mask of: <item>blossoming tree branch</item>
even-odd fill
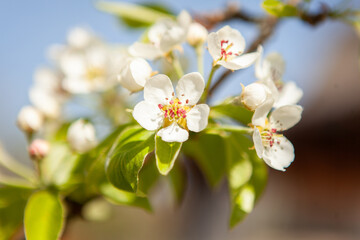
[[[296,5],[274,0],[265,0],[262,5],[269,15],[259,18],[235,8],[230,8],[212,15],[197,15],[198,23],[184,10],[176,16],[167,11],[161,11],[151,7],[117,2],[98,2],[97,7],[120,18],[129,26],[144,29],[141,38],[129,46],[107,43],[89,29],[77,27],[69,31],[65,44],[57,44],[49,48],[50,66],[36,69],[33,84],[29,92],[31,106],[24,106],[19,113],[17,123],[28,142],[28,153],[35,168],[30,168],[18,162],[1,149],[0,165],[12,172],[14,177],[0,175],[0,239],[8,239],[22,229],[27,240],[59,239],[73,218],[80,215],[89,220],[107,217],[98,214],[94,216],[86,212],[99,199],[105,199],[111,203],[138,207],[151,211],[151,202],[148,197],[149,191],[162,174],[169,181],[179,202],[185,193],[187,180],[183,165],[188,161],[195,162],[211,187],[217,186],[221,180],[226,179],[229,190],[231,211],[228,225],[234,227],[251,211],[266,185],[267,177],[267,165],[273,171],[285,171],[295,159],[294,146],[283,134],[300,121],[303,109],[298,103],[304,92],[293,82],[283,78],[285,67],[285,59],[271,48],[270,54],[264,54],[264,43],[269,38],[277,23],[289,17],[298,18],[313,25],[328,18],[339,19],[355,25],[354,11],[348,10],[341,12],[324,7],[318,14],[306,12],[308,1]],[[229,74],[246,69],[254,65],[254,75],[252,84],[244,86],[244,79],[237,79],[238,95],[225,98],[217,104],[209,105],[210,94],[221,85]],[[246,49],[246,40],[238,29],[223,23],[231,19],[236,19],[261,25],[259,36],[250,46],[250,51]],[[79,105],[89,110],[90,114],[78,115],[66,108],[71,104]],[[213,59],[210,67],[204,66],[204,57]],[[216,71],[224,71],[218,80],[213,80]]]

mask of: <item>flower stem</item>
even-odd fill
[[[251,133],[253,132],[253,128],[247,127],[242,127],[230,125],[221,125],[219,126],[210,126],[206,129],[209,130],[219,130],[231,132],[244,133]]]
[[[214,73],[219,67],[219,65],[214,65],[216,66],[213,66],[209,75],[206,86],[204,90],[204,92],[201,99],[201,102],[207,102],[207,98],[208,96],[209,90],[211,83]]]
[[[174,69],[179,79],[180,79],[184,74],[182,67],[178,58],[175,54],[172,54],[172,61]]]
[[[198,71],[203,77],[204,72],[203,61],[203,46],[204,45],[200,44],[199,45],[195,47],[196,54],[197,56],[197,61]]]

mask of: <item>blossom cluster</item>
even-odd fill
[[[208,126],[210,109],[206,102],[212,74],[206,83],[200,71],[184,74],[177,56],[183,53],[183,44],[187,43],[195,49],[207,48],[213,60],[212,72],[221,66],[233,71],[249,67],[254,64],[257,81],[247,86],[242,85],[241,102],[245,107],[254,112],[250,126],[257,155],[273,168],[279,170],[284,170],[294,160],[294,148],[281,132],[295,125],[301,119],[302,107],[297,104],[303,93],[294,82],[284,82],[282,76],[285,69],[285,62],[279,54],[273,53],[262,59],[263,51],[262,45],[253,53],[245,53],[245,39],[239,31],[227,25],[215,32],[208,33],[206,28],[192,19],[188,12],[182,11],[176,19],[166,18],[160,19],[150,27],[143,38],[127,47],[108,44],[89,30],[82,28],[75,28],[69,32],[66,45],[54,45],[49,53],[54,66],[39,68],[34,74],[34,84],[30,90],[29,96],[32,104],[21,109],[18,118],[18,126],[29,135],[38,132],[43,133],[49,130],[47,123],[59,121],[63,116],[63,106],[75,96],[87,94],[103,94],[119,87],[128,91],[127,96],[143,90],[143,100],[139,101],[131,111],[134,119],[144,128],[157,134],[164,142],[183,142],[189,139],[189,131],[200,132]],[[86,119],[79,119],[71,124],[67,131],[67,141],[73,150],[79,153],[86,152],[98,144],[94,126]],[[173,65],[178,75],[175,91],[171,79],[157,70],[153,70],[156,62],[162,59]],[[48,149],[41,141],[34,141],[34,147],[30,149],[32,155],[43,157]],[[39,142],[42,146],[35,146]]]

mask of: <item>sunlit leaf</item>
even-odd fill
[[[55,240],[59,238],[64,224],[64,210],[60,199],[58,195],[54,193],[46,191],[40,191],[33,194],[29,199],[26,206],[24,220],[26,240]]]
[[[298,12],[296,7],[292,5],[284,3],[284,2],[277,0],[265,0],[264,2],[263,0],[262,6],[268,13],[278,17],[289,17],[296,16]]]
[[[152,4],[144,5],[136,4],[121,2],[113,2],[101,1],[97,3],[97,8],[103,11],[114,15],[121,19],[126,25],[133,28],[142,27],[147,27],[155,23],[158,19],[165,18],[174,18],[174,17],[167,8],[161,5]]]
[[[180,151],[182,144],[183,143],[175,142],[171,142],[171,143],[163,141],[160,137],[156,135],[155,138],[155,148],[156,164],[160,173],[163,175],[167,175],[170,171],[174,165],[174,163]]]
[[[234,104],[230,103],[225,103],[227,104],[222,104],[211,107],[211,116],[216,118],[223,117],[228,117],[244,125],[251,123],[252,114],[253,114],[251,111],[239,105]]]

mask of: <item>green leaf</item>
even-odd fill
[[[226,103],[224,104],[219,105],[212,107],[211,108],[211,116],[215,118],[219,118],[225,116],[231,118],[236,121],[244,125],[248,125],[251,121],[251,120],[253,113],[249,110],[239,105],[237,105],[230,103]]]
[[[25,208],[26,202],[31,193],[31,190],[27,188],[9,186],[0,187],[0,240],[6,240],[10,239],[15,233],[21,225],[23,221],[24,210]]]
[[[263,0],[262,6],[268,13],[277,17],[292,17],[297,15],[298,13],[298,11],[296,7],[292,5],[281,2],[283,1],[275,0],[265,0],[264,2]]]
[[[143,194],[138,190],[139,172],[143,165],[144,161],[148,154],[154,150],[154,132],[148,131],[138,126],[135,127],[130,127],[123,132],[113,146],[108,155],[106,163],[106,173],[109,181],[116,187],[122,190],[134,192],[138,194]]]
[[[147,195],[150,190],[153,186],[160,176],[159,172],[156,165],[155,155],[154,153],[150,153],[145,159],[145,160],[141,169],[140,168],[139,176],[139,180],[138,187],[139,191]]]
[[[223,137],[217,134],[211,133],[204,133],[200,135],[199,134],[198,138],[186,141],[183,147],[185,153],[196,161],[198,165],[204,174],[210,185],[214,187],[218,184],[225,174],[226,164],[226,152],[225,143]]]
[[[228,166],[228,175],[231,200],[231,209],[230,226],[233,227],[242,220],[252,211],[253,207],[263,191],[266,185],[267,179],[267,170],[265,162],[258,158],[254,150],[249,150],[253,145],[252,141],[247,137],[242,134],[233,132],[232,134],[228,136],[226,143],[227,143],[228,159],[227,158]]]
[[[184,197],[187,183],[187,179],[185,167],[183,165],[180,161],[176,161],[174,166],[172,170],[169,174],[170,179],[170,183],[176,199],[176,200],[179,205],[182,201]]]
[[[181,149],[182,143],[176,142],[166,142],[161,139],[161,137],[156,135],[155,138],[155,148],[156,164],[159,171],[162,175],[167,175],[173,167],[176,159],[177,158],[179,154]]]
[[[153,24],[158,20],[162,18],[174,18],[168,9],[163,6],[159,5],[150,4],[146,5],[141,5],[122,2],[113,2],[101,1],[96,4],[98,9],[103,11],[114,15],[121,19],[127,26],[134,28],[143,27],[147,27]]]
[[[29,240],[55,240],[59,238],[64,224],[64,210],[61,202],[58,195],[54,193],[46,191],[40,191],[33,194],[28,201],[25,210],[24,222],[26,239]]]
[[[105,184],[101,186],[100,190],[101,192],[107,200],[115,204],[133,206],[142,208],[149,211],[152,211],[151,206],[147,198],[143,197],[140,197],[136,196],[136,194],[121,190],[116,188],[109,184]]]

